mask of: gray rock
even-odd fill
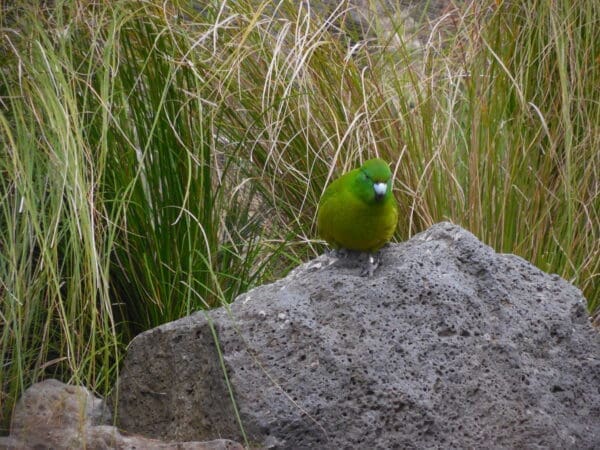
[[[109,425],[111,418],[103,400],[96,397],[89,391],[82,387],[68,385],[56,380],[49,379],[31,386],[17,403],[11,424],[11,433],[9,437],[0,438],[0,449],[76,449],[83,448],[95,450],[111,449],[130,450],[138,449],[151,450],[167,450],[171,449],[190,450],[242,450],[242,446],[234,442],[220,439],[209,442],[165,442],[134,435],[124,435],[115,427]]]
[[[244,438],[235,414],[237,410],[250,446],[274,448],[600,448],[600,336],[589,324],[581,291],[555,275],[548,275],[517,256],[497,254],[462,228],[443,222],[401,244],[390,245],[381,251],[381,264],[372,279],[359,276],[363,264],[355,257],[337,260],[324,255],[296,269],[288,277],[240,296],[230,307],[196,314],[140,334],[131,344],[120,379],[117,420],[124,429],[163,439],[212,439],[222,436],[240,441]]]

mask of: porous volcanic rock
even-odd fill
[[[548,275],[517,256],[497,253],[458,226],[443,222],[401,244],[393,244],[381,250],[381,264],[372,278],[361,277],[362,262],[355,256],[337,259],[324,255],[301,266],[284,279],[243,294],[227,308],[198,313],[141,334],[131,344],[120,379],[117,422],[127,430],[163,439],[202,440],[222,437],[243,441],[238,415],[249,444],[254,447],[299,449],[306,448],[600,448],[600,336],[589,324],[582,292],[556,275]]]

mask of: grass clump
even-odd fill
[[[1,409],[5,425],[15,399],[29,384],[48,376],[78,381],[105,395],[112,387],[125,346],[136,333],[200,309],[228,303],[248,288],[279,276],[324,248],[314,235],[315,210],[323,188],[331,179],[375,154],[391,162],[396,178],[396,194],[401,210],[397,239],[404,239],[438,221],[447,219],[464,226],[497,250],[519,254],[546,271],[558,273],[582,288],[592,311],[599,306],[600,241],[598,183],[600,137],[599,44],[600,7],[590,1],[466,3],[423,30],[394,19],[404,17],[396,11],[365,36],[350,26],[351,5],[344,3],[328,11],[290,2],[209,3],[202,9],[178,3],[124,0],[104,5],[66,0],[45,11],[19,3],[4,7],[0,96],[0,360]]]

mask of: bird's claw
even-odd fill
[[[341,248],[337,249],[333,249],[329,252],[329,256],[339,259],[348,257],[348,250],[344,248]]]
[[[361,276],[373,277],[375,270],[378,268],[379,264],[379,255],[377,254],[369,254],[368,257],[368,261],[366,267],[364,267],[361,273]]]

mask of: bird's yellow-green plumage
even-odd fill
[[[332,182],[325,191],[319,203],[317,219],[318,234],[334,248],[342,248],[367,252],[375,252],[391,239],[397,224],[398,214],[396,201],[392,191],[391,172],[387,163],[380,159],[372,159],[365,162],[362,166],[347,173]]]

